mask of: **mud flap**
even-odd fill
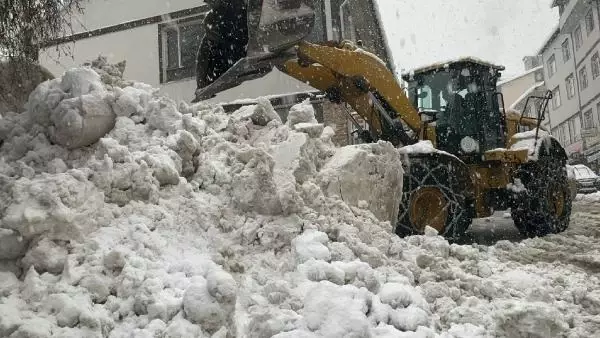
[[[198,54],[197,67],[197,86],[195,102],[214,97],[216,93],[238,86],[244,82],[264,76],[275,67],[280,67],[291,55],[293,46],[311,33],[314,26],[315,17],[313,0],[215,0],[210,2],[211,9],[204,22],[205,31]]]

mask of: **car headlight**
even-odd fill
[[[471,153],[479,151],[479,142],[469,136],[465,136],[461,141],[460,144],[462,150],[466,153]]]

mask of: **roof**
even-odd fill
[[[528,97],[537,89],[545,85],[545,82],[538,82],[531,87],[526,91],[510,105],[509,109],[515,109],[517,105]]]
[[[553,0],[550,6],[552,8],[553,8],[562,4],[564,4],[569,1],[563,0]]]
[[[556,24],[554,29],[551,32],[542,45],[538,50],[536,54],[541,55],[555,39],[559,34],[560,33],[560,29],[558,24]]]
[[[536,71],[543,69],[543,65],[541,65],[536,67],[535,67],[525,72],[507,79],[505,80],[499,81],[497,85],[502,85],[515,80],[523,77],[530,74],[535,72]]]
[[[423,73],[428,72],[434,70],[447,68],[450,64],[465,63],[472,63],[492,68],[498,70],[503,70],[506,68],[503,66],[494,64],[475,57],[462,57],[459,58],[447,60],[443,62],[439,62],[415,68],[408,72],[403,73],[402,76],[404,78],[408,77],[417,73]]]

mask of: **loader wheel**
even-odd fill
[[[468,197],[470,188],[466,166],[458,164],[441,156],[411,156],[404,164],[404,170],[403,193],[399,210],[398,222],[396,228],[396,234],[402,237],[412,235],[423,234],[427,225],[436,229],[440,235],[450,239],[458,238],[464,233],[471,223],[470,199]]]
[[[526,190],[515,195],[515,201],[511,212],[515,225],[524,236],[532,238],[537,236],[541,237],[549,234],[562,232],[568,228],[572,205],[572,199],[568,183],[566,167],[566,162],[558,152],[556,148],[551,148],[547,153],[541,154],[538,161],[523,164],[516,174],[521,181]]]

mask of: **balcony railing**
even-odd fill
[[[590,137],[595,137],[599,135],[599,132],[598,127],[594,126],[595,127],[583,127],[581,131],[581,136],[585,138]]]

